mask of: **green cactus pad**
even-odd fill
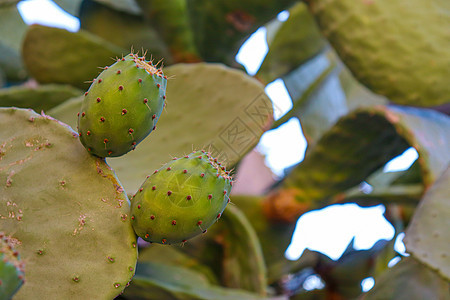
[[[223,282],[225,286],[232,288],[238,288],[254,292],[262,295],[266,295],[267,281],[266,267],[260,241],[249,219],[237,207],[230,205],[225,212],[223,220],[218,228],[219,234],[214,237],[219,238],[223,250],[222,265]]]
[[[450,99],[450,85],[448,81],[450,77],[450,30],[450,0],[413,0],[379,1],[369,0],[365,1],[343,0],[310,0],[310,4],[323,33],[358,80],[377,93],[385,96],[396,103],[408,105],[429,106],[447,103]]]
[[[11,298],[18,290],[24,282],[24,265],[21,261],[18,252],[14,248],[14,242],[15,240],[10,237],[6,236],[3,232],[0,232],[0,300],[7,300]]]
[[[26,264],[25,283],[14,299],[34,299],[38,294],[41,299],[112,299],[122,291],[133,276],[137,257],[136,238],[129,219],[129,201],[114,173],[104,161],[89,154],[79,142],[77,134],[66,126],[47,116],[37,114],[30,110],[11,108],[0,108],[0,228],[7,232],[11,232],[16,242],[17,248]]]
[[[229,200],[232,180],[223,166],[208,153],[203,150],[194,152],[181,158],[175,158],[150,175],[141,187],[132,200],[131,211],[132,225],[137,235],[147,241],[164,244],[183,243],[187,240],[206,231],[211,225],[219,219]]]
[[[22,53],[24,62],[29,73],[40,83],[67,83],[83,89],[84,90],[89,86],[88,82],[98,75],[99,71],[98,67],[102,66],[109,65],[112,57],[120,56],[128,51],[111,44],[100,38],[82,30],[75,33],[69,32],[63,29],[48,27],[40,25],[31,25],[26,33],[22,47]]]
[[[78,128],[81,141],[89,152],[100,157],[113,157],[120,156],[134,149],[155,127],[164,106],[167,79],[163,74],[161,69],[157,69],[151,62],[146,62],[144,58],[132,53],[120,59],[101,73],[94,81],[86,93],[81,110],[78,115]]]
[[[17,86],[1,89],[0,90],[0,107],[6,107],[11,106],[25,108],[31,108],[36,111],[46,111],[62,103],[68,99],[77,96],[82,95],[82,91],[69,85],[47,84],[49,85],[40,85],[36,87]]]
[[[450,166],[426,193],[415,212],[412,221],[406,231],[405,241],[406,249],[416,258],[421,262],[438,272],[442,276],[450,281],[450,234],[449,230],[450,226],[450,203],[449,199],[450,193]]]

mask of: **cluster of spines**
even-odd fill
[[[206,157],[209,161],[209,163],[217,172],[215,175],[216,178],[222,178],[232,186],[234,181],[230,171],[226,170],[226,169],[218,159],[213,157],[211,153],[204,150],[200,150],[202,154],[197,156],[198,159],[202,159]],[[205,234],[208,230],[202,228],[203,220],[198,219],[195,225],[198,226],[202,233]],[[171,160],[188,159],[192,155],[200,151],[194,151],[189,155],[185,155],[179,158],[175,157]],[[154,171],[153,174],[160,172],[166,171],[167,172],[172,171],[172,167],[168,167],[163,169],[161,168]],[[227,199],[228,204],[230,200],[228,192],[225,188],[222,193]],[[132,199],[139,193],[144,192],[142,187],[130,198]],[[190,176],[190,175],[187,169],[183,169],[181,172],[182,174]],[[191,195],[186,195],[185,198],[187,202],[193,200]],[[174,219],[169,222],[173,226],[177,226],[177,220]],[[207,200],[211,201],[213,197],[213,194],[206,195]],[[216,221],[220,219],[223,213],[218,213],[216,217]],[[150,217],[151,222],[157,218],[156,217],[153,213]],[[154,191],[157,190],[157,185],[153,185],[150,190]],[[166,194],[170,197],[172,194],[172,190],[167,190]],[[167,240],[163,238],[161,241],[162,244],[167,244]],[[149,240],[150,234],[146,233],[144,237]],[[202,178],[205,178],[205,173],[201,173],[199,176]],[[136,216],[132,215],[130,220],[134,221]],[[141,209],[141,205],[136,205],[137,209]],[[185,239],[181,241],[183,245],[187,240]],[[147,175],[147,179],[152,175]]]

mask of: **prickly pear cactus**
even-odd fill
[[[19,253],[14,249],[13,240],[2,232],[0,232],[0,300],[6,300],[11,298],[22,285],[24,282],[24,269],[23,262],[20,261]]]
[[[164,106],[167,77],[163,75],[162,70],[157,68],[150,62],[146,61],[144,56],[140,57],[136,54],[131,53],[105,69],[93,82],[85,96],[81,110],[78,116],[78,128],[81,142],[90,153],[100,157],[113,157],[120,156],[134,149],[155,127]]]
[[[232,183],[232,178],[220,163],[205,151],[194,151],[189,155],[179,158],[175,158],[150,175],[141,187],[132,200],[131,217],[133,227],[138,236],[147,241],[164,244],[181,243],[201,233],[205,233],[210,226],[219,219],[228,202]]]

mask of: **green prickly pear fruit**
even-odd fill
[[[100,157],[113,157],[120,156],[134,149],[138,143],[151,133],[154,129],[164,107],[167,78],[160,69],[156,68],[151,62],[145,60],[144,56],[140,57],[136,54],[131,53],[125,57],[118,59],[116,63],[108,67],[95,79],[86,93],[78,119],[78,129],[81,142],[90,153]]]
[[[150,175],[132,199],[131,212],[132,225],[137,235],[147,241],[164,244],[183,243],[189,239],[201,233],[205,233],[207,229],[220,218],[228,202],[232,184],[232,178],[223,166],[206,151],[202,150],[193,152],[181,158],[175,158]]]
[[[24,282],[24,269],[23,264],[20,260],[18,252],[14,250],[13,245],[11,238],[7,237],[4,233],[0,232],[0,300],[4,300],[11,299],[12,297],[22,285]]]

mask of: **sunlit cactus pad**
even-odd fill
[[[137,257],[136,237],[129,221],[129,201],[114,173],[104,161],[89,154],[80,143],[77,134],[68,127],[47,116],[37,114],[31,110],[11,108],[0,108],[0,228],[6,232],[11,233],[22,259],[26,264],[25,283],[13,299],[112,299],[122,291],[133,276]]]
[[[132,200],[131,215],[133,227],[138,235],[147,241],[164,244],[183,243],[194,236],[205,232],[215,221],[219,219],[228,202],[232,183],[232,178],[222,165],[208,153],[204,150],[195,152],[180,158],[175,158],[149,176]]]
[[[106,68],[98,77],[94,79],[89,89],[85,94],[81,110],[78,114],[78,128],[81,141],[89,152],[99,157],[120,156],[130,151],[156,128],[156,124],[162,112],[165,99],[167,77],[163,74],[161,69],[156,68],[150,61],[146,61],[144,56],[140,57],[132,53],[124,57],[117,59],[116,63]]]

